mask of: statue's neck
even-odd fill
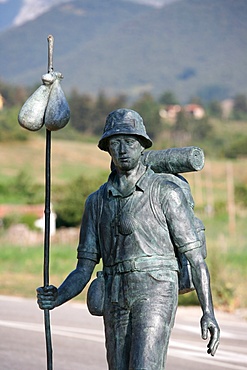
[[[117,169],[117,174],[115,179],[114,186],[123,196],[127,196],[131,194],[133,191],[137,182],[145,172],[146,171],[146,167],[140,162],[135,168],[128,171],[118,171]]]

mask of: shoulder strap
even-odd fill
[[[161,179],[160,175],[156,175],[151,185],[149,195],[149,199],[151,208],[154,215],[156,219],[162,227],[167,228],[167,224],[166,224],[164,215],[160,207],[157,207],[157,199],[160,199],[160,188],[159,186]],[[155,198],[155,202],[154,200]]]
[[[101,249],[101,234],[99,229],[100,223],[103,207],[103,201],[106,190],[106,187],[107,183],[105,183],[98,189],[97,198],[97,219],[98,223],[97,227],[99,243]]]

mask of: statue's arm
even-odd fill
[[[201,320],[201,327],[202,337],[205,341],[208,337],[208,331],[210,334],[210,339],[208,345],[208,353],[214,356],[215,353],[219,344],[220,330],[217,322],[215,317],[212,299],[210,284],[210,277],[207,266],[204,259],[200,248],[196,248],[185,252],[185,254],[190,263],[192,270],[192,278],[197,294],[203,313]]]
[[[208,336],[208,332],[210,332],[210,340],[208,344],[208,354],[214,355],[218,347],[220,331],[218,324],[215,318],[210,285],[210,278],[207,266],[204,259],[205,255],[204,250],[199,239],[195,225],[195,219],[194,214],[185,197],[181,189],[177,186],[173,186],[169,184],[169,192],[167,192],[164,213],[166,215],[168,227],[173,240],[180,252],[185,254],[192,268],[192,278],[203,313],[201,321],[202,338],[206,340]]]
[[[79,294],[84,288],[90,279],[96,263],[95,261],[89,259],[85,259],[79,258],[77,264],[76,269],[71,272],[64,281],[59,287],[58,289],[51,285],[47,287],[41,287],[37,289],[37,300],[38,304],[41,309],[52,309],[68,301]]]
[[[37,289],[38,306],[42,309],[52,309],[61,305],[79,294],[84,288],[90,279],[95,266],[99,261],[100,257],[99,246],[97,234],[97,208],[95,204],[96,193],[89,195],[85,205],[85,210],[83,215],[80,233],[79,244],[77,251],[77,256],[78,260],[76,268],[71,272],[58,289],[51,285],[47,287],[41,287]]]
[[[77,265],[75,270],[70,273],[63,283],[59,286],[58,291],[58,296],[56,302],[56,307],[71,299],[81,293],[84,288],[89,281],[93,272],[96,262],[89,259],[78,259]]]

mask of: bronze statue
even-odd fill
[[[220,330],[215,318],[211,294],[209,273],[205,261],[205,247],[198,222],[193,213],[193,207],[184,189],[187,185],[183,178],[170,174],[157,174],[150,167],[143,164],[144,150],[153,144],[147,133],[141,117],[137,112],[127,109],[118,109],[107,116],[104,132],[98,145],[101,150],[108,151],[113,161],[112,171],[107,182],[94,193],[89,196],[87,200],[81,226],[77,266],[64,281],[58,289],[53,286],[37,289],[39,308],[44,309],[52,309],[71,299],[80,293],[89,281],[95,266],[102,258],[103,270],[90,286],[88,294],[88,306],[91,313],[97,315],[103,315],[104,320],[108,366],[110,370],[126,370],[131,369],[164,370],[168,343],[177,307],[179,287],[178,279],[181,268],[181,256],[189,262],[193,281],[203,313],[201,320],[202,339],[208,339],[208,330],[210,334],[207,352],[213,356],[218,348]]]

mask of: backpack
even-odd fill
[[[196,290],[193,284],[192,277],[191,266],[184,253],[182,253],[174,246],[179,268],[179,277],[178,281],[179,285],[179,294],[184,294]],[[157,203],[152,201],[153,196],[155,193],[157,197],[158,185],[160,178],[158,174],[151,185],[150,194],[150,201],[151,207],[156,218],[161,225],[165,225],[164,219],[164,215],[160,208],[156,206]],[[190,188],[188,183],[182,176],[178,175],[173,175],[168,176],[172,178],[168,180],[173,182],[179,186],[183,192],[188,202],[188,204],[193,210],[194,204],[193,199],[190,192]],[[201,220],[195,217],[195,225],[199,239],[201,243],[202,253],[204,258],[206,258],[206,249],[205,234],[204,232],[205,228]]]

